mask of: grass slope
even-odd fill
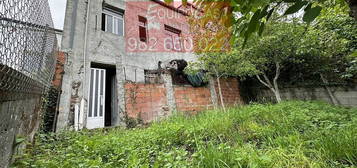
[[[299,167],[357,167],[357,109],[350,109],[332,106],[324,103],[316,102],[298,102],[285,102],[275,105],[251,105],[239,108],[232,108],[225,113],[221,111],[207,111],[194,117],[176,116],[164,121],[152,124],[149,128],[125,130],[119,129],[73,132],[66,132],[56,136],[40,135],[39,141],[33,149],[18,157],[14,167],[44,167],[48,168],[57,167],[147,167],[208,167],[216,168],[223,167],[284,167],[288,168]]]

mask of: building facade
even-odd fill
[[[125,125],[127,117],[136,117],[140,115],[155,112],[155,117],[144,117],[148,122],[177,110],[179,94],[186,94],[181,91],[175,95],[176,87],[169,72],[159,71],[164,66],[174,66],[172,60],[196,61],[196,56],[192,52],[193,45],[187,21],[187,14],[179,9],[156,0],[133,1],[117,0],[68,0],[67,4],[63,37],[62,42],[62,49],[68,56],[65,65],[65,71],[62,84],[62,92],[60,100],[57,124],[57,131],[74,125],[74,129],[89,128],[98,128],[108,126],[118,126]],[[216,91],[212,82],[200,94],[203,100],[198,106],[210,107],[217,103]],[[141,98],[140,102],[134,101],[133,96]],[[199,110],[192,108],[181,108],[193,111]],[[133,89],[139,89],[141,97]],[[239,95],[233,100],[240,101]],[[155,97],[161,97],[156,102]]]

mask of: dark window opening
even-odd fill
[[[144,70],[145,79],[145,83],[148,84],[157,84],[164,83],[163,79],[161,75],[160,70]]]
[[[101,25],[102,31],[105,31],[106,18],[104,13],[102,13],[102,21]]]
[[[139,35],[140,41],[145,42],[147,42],[147,19],[145,17],[139,16]]]
[[[165,49],[170,50],[181,51],[182,49],[181,34],[181,30],[179,30],[170,26],[165,25],[165,32],[166,36],[165,43]]]
[[[177,29],[167,25],[164,25],[166,31],[167,31],[180,35],[181,34],[181,30]]]

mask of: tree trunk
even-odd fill
[[[329,96],[331,100],[334,105],[338,105],[339,104],[337,100],[333,94],[331,90],[328,86],[328,82],[320,72],[320,77],[324,84],[326,85],[324,86],[326,90],[327,91]]]
[[[275,96],[277,102],[280,103],[281,101],[281,96],[279,90],[278,91],[276,90],[273,92]]]
[[[219,93],[221,104],[224,111],[225,112],[226,112],[225,105],[223,99],[222,91],[221,90],[220,78],[221,77],[217,76],[217,81]]]
[[[346,0],[347,4],[349,5],[350,11],[350,16],[353,17],[357,22],[357,1],[355,0]]]
[[[274,93],[277,103],[280,103],[282,99],[281,98],[280,91],[278,86],[278,82],[277,81],[280,75],[280,66],[279,62],[275,62],[276,66],[276,69],[275,76],[273,80],[273,84],[271,83],[269,78],[268,77],[264,72],[263,74],[264,80],[261,79],[259,75],[256,75],[257,79],[264,85],[267,87]]]
[[[279,87],[274,88],[273,86],[265,74],[263,74],[263,78],[264,77],[266,81],[262,80],[259,75],[256,75],[257,79],[264,85],[270,89],[274,95],[278,104],[279,103],[281,102],[281,98],[279,90],[277,90],[275,89]]]
[[[278,103],[282,102],[281,101],[281,97],[280,92],[278,85],[278,82],[277,81],[280,75],[280,66],[279,62],[274,63],[276,64],[276,69],[275,76],[273,80],[273,83],[275,92],[275,96]]]

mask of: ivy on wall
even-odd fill
[[[41,132],[53,132],[55,129],[55,121],[57,110],[57,104],[59,96],[59,92],[58,89],[53,86],[51,86],[48,90],[47,94],[44,96],[43,101],[43,106],[42,111],[43,109],[42,117]]]

